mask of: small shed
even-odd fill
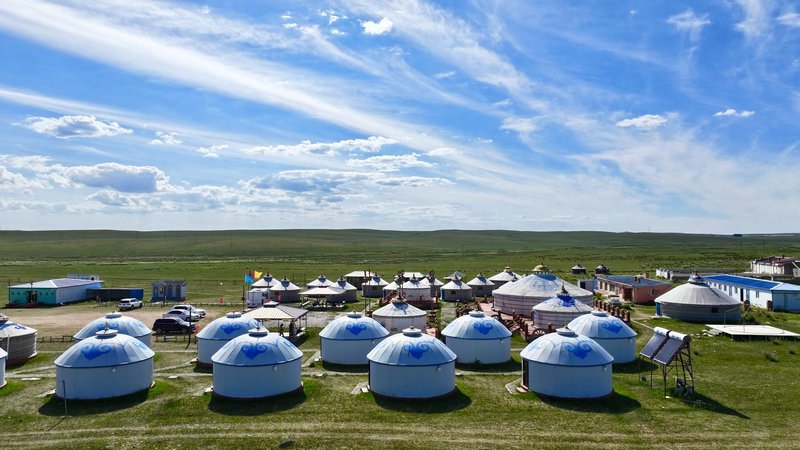
[[[586,268],[579,263],[572,267],[571,270],[572,274],[586,274],[587,272]]]
[[[7,316],[0,314],[0,349],[4,350],[8,354],[6,364],[10,366],[20,364],[37,355],[36,344],[37,330],[18,323],[10,321]]]
[[[637,358],[636,332],[619,318],[614,317],[603,311],[592,311],[591,313],[582,315],[574,319],[568,324],[568,328],[574,331],[578,334],[592,339],[600,345],[614,357],[614,364],[629,363]]]
[[[333,320],[319,333],[320,341],[320,354],[323,361],[329,363],[347,365],[368,365],[367,355],[374,347],[389,335],[388,331],[374,319],[364,316],[358,312],[351,312]]]
[[[158,280],[151,283],[152,293],[152,301],[185,301],[187,296],[187,285],[185,280]]]
[[[556,296],[537,305],[532,308],[533,321],[536,328],[546,329],[551,324],[557,328],[564,327],[574,319],[579,316],[591,313],[595,308],[577,300],[568,293],[563,286],[562,289]]]
[[[279,303],[286,303],[299,302],[300,298],[300,293],[302,289],[298,286],[291,282],[288,278],[284,277],[276,286],[270,288],[269,299]]]
[[[613,357],[601,346],[591,339],[577,334],[573,331],[562,327],[555,332],[540,337],[529,344],[520,354],[522,359],[522,384],[537,394],[560,398],[599,398],[608,396],[613,392],[612,377],[612,369]]]
[[[372,392],[377,395],[394,398],[418,399],[439,397],[449,394],[455,390],[455,364],[456,356],[445,344],[415,328],[406,328],[402,333],[388,337],[376,346],[367,356],[369,363],[369,385]]]
[[[93,337],[79,341],[64,352],[55,360],[56,372],[56,395],[61,398],[83,400],[111,398],[127,395],[147,389],[153,384],[153,358],[155,354],[149,347],[137,339],[110,329],[100,331]]]
[[[467,301],[472,300],[473,294],[470,286],[459,278],[456,278],[441,287],[441,300],[450,302]]]
[[[151,343],[152,330],[142,322],[132,317],[124,316],[118,312],[110,312],[104,316],[90,322],[73,336],[76,341],[93,338],[97,332],[106,329],[116,330],[120,333],[133,337],[137,339],[149,347]]]
[[[228,398],[251,399],[271,397],[302,389],[301,368],[303,353],[293,344],[284,338],[263,328],[256,328],[228,342],[212,356],[213,366],[213,390],[215,395]]]
[[[365,282],[378,275],[370,271],[363,270],[361,271],[353,271],[345,275],[344,274],[344,279],[349,283],[356,287],[357,289],[361,289],[364,282]]]
[[[383,289],[390,284],[387,282],[378,275],[375,275],[368,280],[362,283],[361,289],[362,291],[362,295],[366,298],[379,298],[383,296]]]
[[[478,275],[467,283],[472,289],[473,297],[484,297],[491,296],[493,291],[495,287],[494,283],[486,278],[481,272]]]
[[[691,322],[716,323],[737,323],[741,318],[741,309],[740,302],[721,290],[708,285],[703,278],[698,275],[692,275],[686,284],[676,287],[655,299],[656,305],[656,314],[679,320]]]
[[[406,328],[413,327],[421,329],[426,329],[427,325],[427,312],[405,302],[402,298],[396,298],[384,306],[376,310],[372,314],[372,318],[379,322],[382,326],[392,334],[398,333]]]
[[[201,329],[197,336],[197,347],[198,353],[197,364],[204,366],[212,366],[212,356],[223,346],[231,340],[246,333],[251,329],[260,327],[260,323],[256,320],[250,317],[245,317],[239,312],[234,311],[229,313],[222,317],[216,319]]]
[[[506,362],[511,358],[510,352],[511,348],[511,332],[500,322],[494,318],[486,317],[482,311],[472,311],[468,314],[460,316],[450,323],[442,330],[442,334],[445,338],[445,343],[457,356],[457,362],[465,364],[494,364]]]

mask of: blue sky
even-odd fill
[[[0,223],[1,229],[196,229],[279,228],[478,229],[733,232],[797,232],[800,126],[800,4],[785,1],[627,2],[440,1],[220,2],[3,0],[0,4]]]

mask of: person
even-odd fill
[[[290,336],[294,336],[296,332],[294,319],[290,323],[289,328],[289,332]]]
[[[284,326],[283,322],[281,322],[279,328],[279,336],[283,337],[284,335]]]

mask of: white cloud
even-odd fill
[[[458,156],[461,152],[455,148],[447,147],[441,147],[427,152],[427,155],[433,156],[435,157],[446,158]]]
[[[329,31],[331,35],[338,36],[343,36],[347,35],[347,33],[343,31],[336,28],[331,28]]]
[[[182,141],[178,139],[179,134],[176,132],[170,132],[154,131],[157,138],[150,141],[149,143],[152,145],[178,145],[182,143]]]
[[[713,116],[718,117],[723,117],[727,116],[736,117],[740,117],[744,118],[752,116],[755,114],[755,111],[748,111],[746,110],[742,111],[738,111],[735,109],[729,108],[723,111],[716,112]]]
[[[777,18],[778,22],[783,25],[794,28],[800,28],[800,13],[792,12],[788,12],[790,13],[785,13],[781,15]]]
[[[10,171],[4,166],[0,165],[0,192],[28,193],[35,189],[39,189],[48,188],[47,184],[37,179],[31,179],[20,173]]]
[[[636,16],[638,14],[638,10],[634,9],[630,9],[632,10],[629,10],[629,15],[632,16]]]
[[[345,162],[347,166],[363,169],[373,169],[382,172],[393,172],[409,168],[430,168],[435,166],[434,164],[420,160],[417,154],[394,155],[382,155],[374,156],[363,159],[349,159]]]
[[[711,23],[707,14],[700,16],[696,15],[690,8],[682,13],[671,16],[667,19],[667,22],[673,25],[678,31],[687,32],[693,41],[699,39],[700,33],[705,26]]]
[[[210,14],[211,10],[209,6],[207,5],[203,5],[199,10],[200,13],[204,15],[206,15]]]
[[[383,146],[397,143],[395,139],[379,136],[371,136],[365,139],[351,139],[334,142],[318,142],[314,143],[307,140],[295,145],[283,145],[261,146],[253,147],[245,149],[245,153],[252,155],[261,155],[265,156],[272,155],[317,155],[334,156],[344,152],[350,152],[359,151],[369,153],[379,152]]]
[[[456,74],[456,72],[451,70],[452,71],[440,72],[435,74],[432,76],[436,79],[444,79],[452,77]]]
[[[511,99],[507,98],[493,103],[491,107],[498,108],[504,108],[513,105],[513,101]]]
[[[98,202],[106,206],[117,208],[130,209],[144,211],[159,209],[163,204],[159,198],[148,195],[122,193],[117,191],[107,190],[102,190],[86,196],[86,200]]]
[[[737,0],[737,2],[742,9],[745,16],[743,20],[735,25],[735,28],[743,33],[749,38],[756,38],[761,36],[769,31],[772,12],[774,5],[773,1],[763,0]]]
[[[502,124],[500,127],[502,130],[513,131],[522,136],[528,135],[537,129],[536,120],[538,119],[534,117],[527,118],[509,117],[504,119]]]
[[[299,24],[291,22],[293,23],[285,23],[283,24],[283,28],[288,29],[297,29]]]
[[[660,115],[647,114],[638,117],[621,120],[616,123],[617,127],[625,128],[632,127],[646,129],[653,129],[663,125],[669,120],[665,117]]]
[[[381,35],[387,33],[391,31],[393,27],[393,22],[384,16],[379,22],[367,21],[362,22],[363,33],[366,35]]]
[[[112,162],[110,163],[103,163],[91,166],[76,166],[68,167],[63,170],[63,176],[70,181],[78,185],[99,188],[107,188],[122,192],[133,193],[152,193],[168,185],[169,179],[163,171],[153,166],[130,166]]]
[[[25,126],[36,133],[44,134],[61,139],[68,139],[78,137],[92,138],[99,137],[114,136],[124,134],[130,134],[134,131],[122,127],[116,122],[104,122],[91,115],[67,115],[56,118],[40,117],[28,117],[25,121]]]
[[[197,152],[201,154],[203,158],[219,158],[219,151],[226,149],[229,147],[227,144],[219,144],[217,145],[213,145],[209,147],[202,147],[197,149]]]
[[[291,12],[289,11],[287,11],[281,15],[280,18],[283,20],[291,20],[293,17]]]

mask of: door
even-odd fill
[[[522,385],[526,387],[529,387],[529,362],[527,359],[523,359],[522,362]]]

